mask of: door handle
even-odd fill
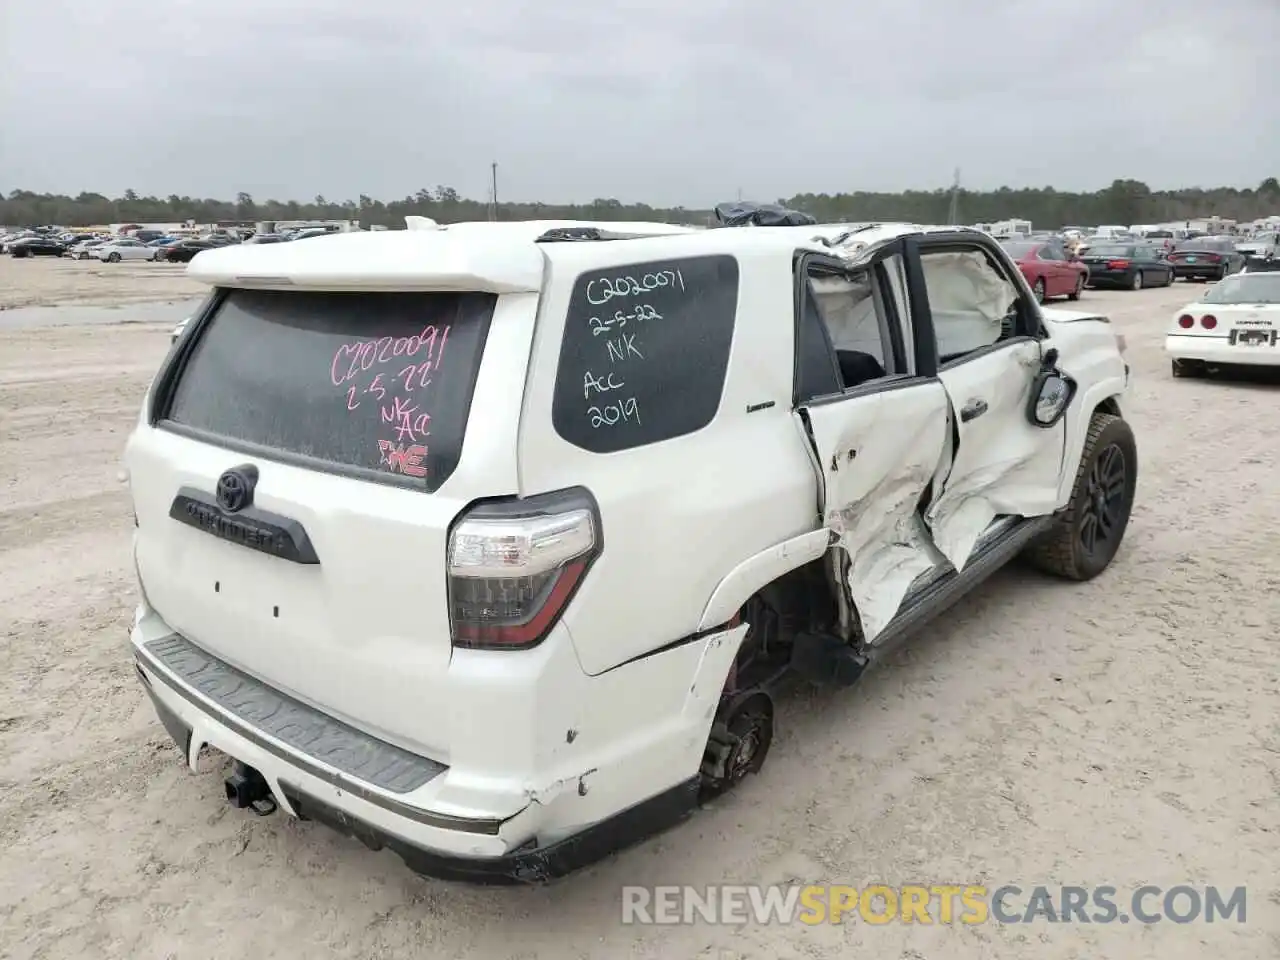
[[[988,405],[986,401],[982,399],[971,399],[968,404],[961,409],[960,414],[962,422],[968,422],[984,414],[988,409]]]

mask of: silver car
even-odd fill
[[[124,260],[155,260],[156,249],[136,240],[125,238],[110,241],[96,248],[91,255],[105,262],[118,262]]]

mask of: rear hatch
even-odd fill
[[[537,294],[231,291],[216,296],[181,339],[156,382],[149,417],[129,441],[127,461],[136,514],[138,572],[149,603],[174,629],[208,651],[282,691],[376,735],[448,763],[446,674],[452,653],[445,557],[450,524],[476,498],[515,494],[515,438]],[[515,308],[527,315],[485,360],[496,308],[500,318]]]

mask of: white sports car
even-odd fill
[[[1187,306],[1172,318],[1166,340],[1166,349],[1172,359],[1172,372],[1175,377],[1192,376],[1202,372],[1209,365],[1280,365],[1280,272],[1245,272],[1229,276],[1210,287],[1199,300]]]

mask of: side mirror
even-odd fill
[[[1077,383],[1056,368],[1057,350],[1051,349],[1045,355],[1041,368],[1033,382],[1028,402],[1027,419],[1036,427],[1049,428],[1055,425],[1065,414],[1077,390]]]

